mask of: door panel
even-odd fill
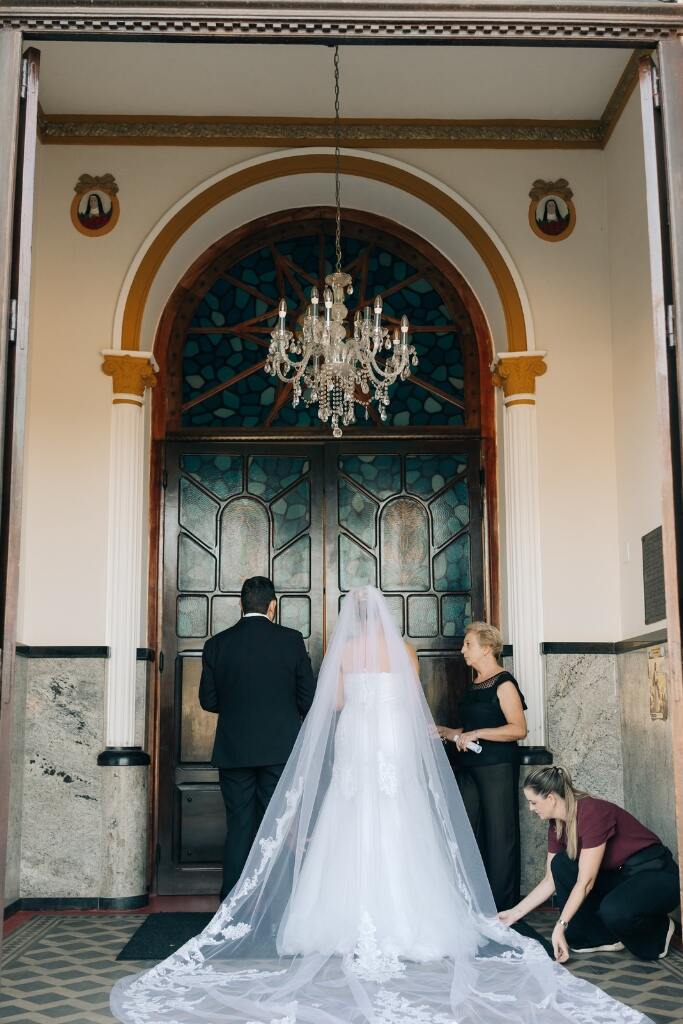
[[[316,672],[346,591],[367,582],[382,587],[402,634],[418,651],[425,694],[437,720],[453,724],[467,673],[459,652],[464,622],[483,614],[483,601],[478,442],[458,441],[451,444],[438,442],[362,443],[286,446],[173,444],[168,447],[164,549],[164,648],[167,666],[162,675],[160,776],[165,787],[160,796],[160,854],[158,892],[218,892],[225,823],[216,770],[210,764],[216,718],[200,709],[198,699],[202,647],[207,637],[235,623],[240,615],[239,592],[245,576],[272,575],[277,593],[279,622],[302,631]]]
[[[302,631],[316,671],[322,656],[322,450],[213,445],[205,446],[175,444],[168,447],[164,548],[164,648],[166,664],[162,677],[160,770],[159,893],[219,891],[220,863],[225,827],[224,812],[218,785],[218,773],[210,764],[216,716],[200,710],[198,696],[203,644],[208,637],[234,624],[240,617],[239,597],[243,579],[255,575],[272,576],[277,584],[279,621]]]

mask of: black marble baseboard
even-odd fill
[[[137,896],[115,898],[87,897],[83,898],[75,897],[71,898],[47,897],[20,898],[7,906],[4,911],[4,920],[21,911],[33,911],[90,910],[132,910],[144,907],[149,904],[149,893]]]
[[[667,632],[665,628],[645,634],[616,642],[544,642],[539,646],[543,655],[561,654],[621,654],[648,648],[654,645],[667,643]]]

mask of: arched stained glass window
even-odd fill
[[[291,388],[266,375],[264,364],[281,294],[285,296],[289,309],[288,327],[293,330],[307,305],[311,287],[334,269],[334,219],[330,210],[302,210],[279,215],[277,224],[259,223],[231,244],[216,247],[192,284],[185,284],[171,333],[167,381],[169,393],[169,427],[173,430],[216,433],[305,432],[325,430],[317,416],[317,406],[291,406]],[[348,300],[350,322],[356,309],[370,303],[377,292],[383,297],[385,324],[395,326],[406,313],[420,362],[412,377],[391,387],[387,424],[381,424],[373,403],[356,408],[357,427],[376,430],[477,427],[479,370],[474,328],[451,269],[435,251],[412,235],[377,218],[345,211],[342,224],[343,268],[352,275],[355,290]]]

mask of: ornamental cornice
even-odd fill
[[[114,404],[127,403],[141,405],[146,389],[156,386],[158,367],[151,353],[139,352],[135,353],[110,350],[102,353],[103,357],[102,370],[104,374],[112,377]]]
[[[506,405],[517,404],[535,404],[536,378],[546,373],[545,352],[534,351],[521,353],[501,353],[492,368],[492,381],[494,386],[502,389]]]
[[[247,39],[324,38],[339,40],[428,40],[543,41],[618,42],[651,44],[660,39],[683,34],[683,10],[676,4],[541,3],[524,5],[507,2],[440,3],[436,1],[420,6],[404,3],[331,2],[254,4],[244,0],[227,4],[205,0],[200,6],[188,3],[149,3],[132,6],[115,3],[5,3],[0,12],[0,27],[20,29],[27,33],[49,32],[74,36],[102,33],[120,37],[174,37]]]

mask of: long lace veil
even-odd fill
[[[380,591],[370,587],[351,591],[342,602],[339,619],[320,671],[315,699],[267,810],[240,879],[203,932],[153,969],[118,981],[111,994],[112,1014],[126,1024],[563,1024],[647,1024],[647,1019],[551,961],[539,944],[501,925],[462,801],[409,654]],[[387,721],[382,702],[388,696],[404,722],[396,765],[380,765],[393,785],[394,814],[403,814],[401,779],[410,774],[412,794],[418,794],[426,842],[438,843],[456,901],[447,951],[432,961],[404,959],[388,946],[368,915],[359,912],[355,940],[343,949],[298,951],[288,948],[288,924],[325,804],[339,778],[339,738],[352,685],[363,704],[366,727],[346,726],[345,767],[356,766],[356,800],[361,799],[371,771],[360,747],[380,739]],[[354,869],[357,882],[373,852],[367,845]],[[335,893],[340,904],[352,905],[348,890]],[[337,879],[322,872],[320,886],[339,884]],[[392,850],[387,860],[403,856],[400,848]],[[375,886],[383,887],[381,871]]]

